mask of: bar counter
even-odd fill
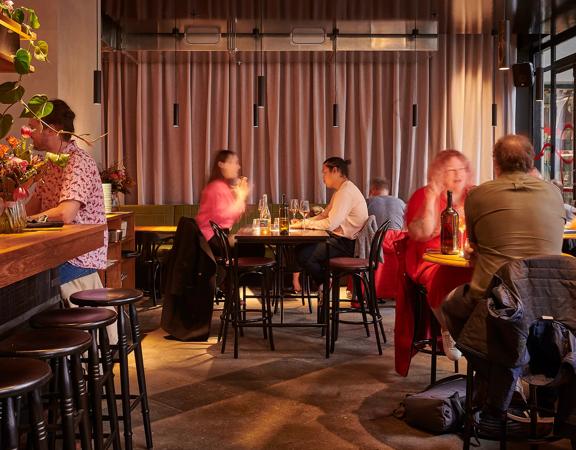
[[[104,232],[106,225],[66,225],[61,228],[29,230],[16,234],[0,234],[0,335],[27,320],[30,316],[58,301],[58,291],[59,281],[56,271],[52,270],[64,262],[98,248],[104,244]]]
[[[66,225],[62,228],[28,231],[21,233],[0,235],[0,288],[6,286],[57,266],[75,257],[86,253],[102,246],[105,226],[106,225]]]

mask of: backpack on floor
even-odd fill
[[[420,393],[407,395],[403,402],[403,413],[399,416],[405,419],[408,424],[417,428],[436,434],[440,434],[458,430],[463,426],[465,413],[464,406],[466,395],[466,376],[459,374],[442,379],[430,385]]]

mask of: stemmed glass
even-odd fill
[[[299,207],[299,200],[297,199],[291,199],[289,205],[289,210],[291,214],[292,218],[292,219],[296,219],[296,214],[298,213]]]
[[[302,216],[304,220],[303,221],[303,229],[306,229],[306,219],[309,215],[310,211],[309,201],[305,200],[300,201],[299,209],[300,213]]]
[[[459,225],[459,230],[460,250],[460,256],[464,256],[465,252],[465,248],[466,224],[464,220],[460,220]]]

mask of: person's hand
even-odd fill
[[[247,197],[249,193],[249,188],[248,181],[246,177],[241,177],[238,183],[235,188],[236,194],[239,199],[245,200]]]
[[[427,196],[431,199],[435,199],[439,198],[442,194],[444,190],[444,185],[439,181],[441,180],[432,179],[428,184],[426,188],[426,192]]]
[[[472,260],[476,257],[475,250],[468,242],[464,247],[464,255],[463,255],[466,260]]]

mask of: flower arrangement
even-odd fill
[[[134,181],[128,174],[125,167],[120,163],[116,162],[111,166],[101,171],[100,174],[103,183],[110,183],[112,186],[112,192],[116,193],[120,192],[124,194],[130,194],[130,188],[134,183]]]
[[[42,177],[42,173],[46,170],[49,164],[55,164],[63,167],[68,161],[68,154],[55,154],[47,152],[43,157],[32,155],[31,150],[31,145],[28,143],[32,130],[24,125],[21,129],[22,137],[19,139],[13,136],[9,136],[6,140],[7,144],[0,144],[0,203],[17,202],[28,198],[31,185]],[[3,206],[0,204],[0,212]]]

